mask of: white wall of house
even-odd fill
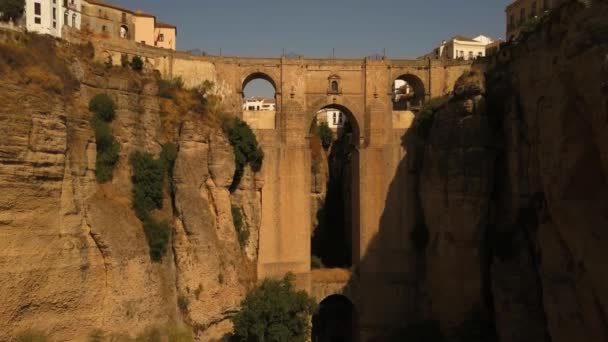
[[[81,22],[81,0],[26,0],[25,9],[25,23],[27,31],[36,32],[42,34],[48,34],[57,37],[61,37],[62,33],[62,28],[64,25],[74,27],[80,30]]]
[[[276,111],[276,105],[274,100],[262,98],[250,98],[244,100],[243,107],[243,111],[262,111],[260,110],[269,111]]]
[[[322,122],[326,122],[329,127],[334,130],[343,127],[346,121],[346,116],[339,110],[330,108],[328,109],[324,109],[318,112],[317,113],[317,124],[320,124]]]

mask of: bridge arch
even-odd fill
[[[312,342],[348,342],[355,341],[358,334],[358,316],[356,308],[352,301],[347,297],[343,295],[330,295],[321,301],[317,312],[312,319]]]
[[[311,248],[311,256],[321,263],[314,267],[328,268],[349,268],[356,263],[359,237],[359,190],[360,186],[359,169],[360,128],[356,116],[349,108],[341,104],[331,103],[317,108],[313,117],[309,139],[311,155],[311,182],[312,210],[316,218],[312,223]],[[330,146],[322,146],[319,136],[314,135],[316,122],[326,121],[334,133],[335,139]],[[338,121],[335,116],[340,116]]]
[[[411,73],[404,73],[394,79],[391,86],[393,106],[393,111],[412,110],[419,110],[424,103],[427,94],[425,84],[421,78]]]
[[[244,90],[247,85],[248,84],[252,81],[257,79],[261,79],[269,82],[273,87],[275,91],[275,94],[279,92],[278,90],[277,83],[268,73],[257,71],[253,71],[255,72],[250,72],[246,74],[246,75],[243,79],[241,86],[241,93],[244,94]]]
[[[273,77],[267,73],[258,71],[254,71],[246,74],[241,84],[238,93],[242,95],[238,102],[241,106],[240,110],[243,120],[249,124],[254,129],[276,129],[276,114],[279,110],[280,103],[278,87]],[[253,95],[247,89],[250,84],[249,90],[254,90]],[[272,87],[272,95],[267,90]]]

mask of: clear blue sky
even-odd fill
[[[288,53],[295,53],[310,57],[330,57],[334,48],[337,57],[362,57],[382,52],[385,47],[388,58],[415,58],[431,50],[442,40],[458,34],[472,36],[482,34],[497,38],[504,38],[505,24],[504,9],[511,0],[256,0],[108,0],[108,2],[156,14],[158,20],[169,22],[178,26],[178,50],[200,49],[211,54],[218,54],[221,48],[223,55],[246,56],[280,56],[283,49]]]

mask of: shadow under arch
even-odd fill
[[[355,116],[351,110],[342,104],[327,104],[320,107],[310,119],[311,123],[311,130],[309,138],[311,153],[311,173],[312,183],[311,196],[320,195],[321,200],[316,212],[317,225],[313,229],[311,236],[311,254],[319,257],[325,267],[334,267],[345,268],[350,267],[357,261],[359,237],[359,190],[360,186],[359,171],[359,143],[360,129]],[[317,113],[325,109],[334,109],[340,111],[346,118],[342,127],[336,129],[338,138],[333,142],[329,151],[322,152],[318,137],[313,132],[317,118]],[[327,166],[319,167],[319,163]],[[326,157],[326,164],[322,159]],[[319,178],[319,171],[323,175]]]
[[[391,84],[391,91],[393,94],[393,110],[397,111],[408,110],[419,110],[424,103],[426,94],[426,89],[423,81],[418,76],[408,73],[400,75],[393,80]],[[396,88],[396,81],[402,81],[406,83],[399,88]]]
[[[350,299],[343,295],[330,295],[320,302],[318,312],[312,317],[312,342],[350,342],[355,341],[357,334],[358,317],[356,307]]]

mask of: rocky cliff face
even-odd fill
[[[94,67],[71,48],[59,47],[55,63],[69,64],[80,88],[72,92],[49,91],[40,75],[56,76],[44,66],[30,77],[19,60],[4,53],[23,43],[3,36],[0,70],[4,80],[0,85],[0,189],[0,324],[0,340],[7,340],[18,331],[33,328],[43,331],[57,341],[84,341],[92,330],[101,329],[109,333],[136,334],[148,327],[189,323],[202,341],[219,338],[231,327],[226,318],[237,309],[249,283],[255,278],[254,264],[257,257],[257,233],[260,221],[260,189],[263,182],[248,172],[239,189],[231,194],[228,190],[235,168],[232,148],[220,129],[206,124],[194,115],[183,113],[184,119],[176,139],[179,151],[174,171],[174,192],[167,183],[163,208],[153,215],[170,220],[173,232],[170,250],[161,263],[151,262],[143,229],[131,206],[131,169],[128,158],[134,150],[147,151],[158,157],[164,139],[161,134],[161,107],[154,78],[127,71]],[[89,99],[100,93],[108,93],[118,105],[112,128],[121,146],[120,158],[111,183],[100,185],[95,180],[96,147],[87,107]],[[251,234],[244,253],[237,240],[231,214],[232,205],[240,208]]]
[[[427,266],[425,284],[431,301],[429,317],[439,320],[447,334],[474,321],[480,330],[496,331],[501,341],[608,341],[608,273],[605,265],[608,255],[608,76],[608,4],[600,1],[590,2],[571,1],[558,8],[539,29],[507,49],[483,71],[472,72],[460,79],[449,102],[436,111],[434,121],[422,148],[412,148],[416,161],[413,170],[419,177],[420,218],[429,234],[424,256]]]

